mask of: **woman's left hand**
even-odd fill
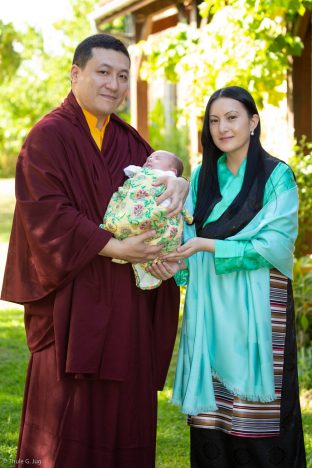
[[[163,184],[166,186],[166,190],[157,198],[157,204],[159,204],[170,197],[171,203],[168,209],[168,216],[172,217],[176,215],[182,211],[184,203],[188,193],[189,189],[189,183],[186,179],[179,177],[180,178],[169,176],[162,176],[157,178],[157,179],[153,185],[156,186]]]
[[[152,265],[148,267],[148,271],[155,277],[162,280],[166,280],[171,278],[172,277],[180,270],[181,266],[181,261],[180,263],[176,262],[169,262],[164,261],[160,262],[154,263]]]
[[[189,257],[197,252],[202,251],[214,252],[214,239],[208,239],[199,237],[195,237],[190,239],[183,245],[177,248],[176,251],[162,257],[163,260],[174,261],[178,261]]]

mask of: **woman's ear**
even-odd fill
[[[250,131],[253,132],[256,128],[259,123],[259,116],[258,114],[254,114],[250,119]]]

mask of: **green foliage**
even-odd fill
[[[312,345],[312,255],[295,259],[294,268],[294,275],[293,288],[295,307],[296,321],[297,339],[299,348]]]
[[[183,160],[184,168],[183,176],[190,176],[190,168],[188,148],[188,131],[186,125],[178,125],[178,114],[176,110],[171,113],[173,120],[172,125],[168,125],[166,121],[164,105],[160,99],[158,99],[154,107],[149,114],[149,125],[150,137],[149,141],[151,146],[155,150],[163,149],[174,153]]]
[[[45,50],[42,35],[33,28],[28,27],[25,32],[17,32],[10,26],[8,30],[10,36],[4,46],[0,45],[0,65],[4,63],[5,68],[0,69],[0,99],[1,103],[0,114],[0,177],[14,175],[15,161],[23,141],[31,128],[41,117],[59,104],[70,90],[70,82],[69,75],[72,57],[75,48],[80,41],[93,32],[87,16],[94,8],[94,0],[71,0],[72,10],[72,15],[71,19],[55,22],[55,35],[60,41],[59,50],[49,51]],[[7,67],[7,62],[2,62],[3,58],[10,54],[15,44],[19,45],[18,57],[13,56],[14,73]],[[1,82],[1,75],[10,75],[12,79]],[[4,47],[5,54],[1,53]]]
[[[40,75],[42,72],[40,65],[41,58],[44,53],[42,36],[33,27],[28,27],[25,32],[17,32],[11,27],[11,36],[14,47],[18,47],[18,60],[16,63],[14,73],[10,72],[10,66],[3,65],[2,74],[7,77],[2,82],[0,88],[0,99],[1,103],[0,114],[0,177],[12,175],[15,165],[15,161],[18,150],[29,128],[38,117],[38,116],[47,99],[39,100],[34,107],[34,98],[38,84],[38,77],[34,75],[34,69],[38,67]],[[5,53],[10,53],[10,47],[7,48]],[[46,88],[42,94],[46,96]]]
[[[122,34],[126,31],[127,27],[127,17],[125,16],[116,17],[113,21],[105,23],[101,26],[101,32],[115,35],[116,33],[117,37],[121,32]]]
[[[199,29],[187,24],[181,24],[162,33],[161,40],[155,35],[137,45],[146,58],[142,67],[142,78],[151,80],[160,75],[177,84],[182,76],[186,89],[181,106],[186,116],[192,115],[203,116],[206,98],[215,90],[223,86],[238,84],[250,90],[261,108],[265,102],[276,106],[285,95],[281,87],[285,81],[287,72],[291,67],[291,56],[300,54],[303,47],[301,40],[294,32],[295,19],[304,13],[306,8],[311,7],[311,1],[295,0],[254,1],[230,0],[205,0],[200,6],[199,10],[203,18],[201,27]]]
[[[19,37],[14,28],[13,23],[4,24],[0,19],[0,83],[4,82],[5,80],[10,79],[18,68],[21,62],[21,58],[19,53],[17,52],[16,47],[21,44],[19,42]]]
[[[4,245],[8,243],[10,235],[12,223],[14,207],[15,206],[14,183],[14,179],[0,179],[0,191],[1,195],[0,200],[0,224],[1,228],[0,233],[0,262],[3,261],[4,263],[6,256],[6,251],[2,249]],[[0,272],[1,270],[1,262],[0,264]]]
[[[311,217],[312,209],[312,142],[307,142],[305,136],[303,136],[300,141],[295,144],[292,157],[288,161],[293,170],[295,175],[299,193],[299,234],[296,242],[295,257],[300,257],[306,254],[309,248],[308,243],[308,236],[312,236],[312,215]]]
[[[302,389],[312,389],[312,347],[307,348],[303,347],[298,349],[298,370],[299,384]]]
[[[311,406],[312,396],[312,392],[306,392],[306,395],[302,394],[301,399],[306,399],[307,405],[303,408],[303,412],[302,416],[303,424],[304,435],[306,454],[307,468],[312,468],[312,410]]]

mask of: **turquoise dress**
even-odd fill
[[[211,466],[226,468],[233,466],[233,453],[241,447],[243,455],[249,454],[251,467],[267,467],[277,444],[277,452],[281,454],[283,468],[305,467],[305,459],[299,401],[296,364],[288,372],[289,360],[293,361],[296,355],[291,286],[293,251],[297,230],[298,195],[292,172],[286,164],[280,162],[273,171],[265,186],[263,207],[244,229],[230,238],[215,241],[215,253],[199,252],[188,259],[188,268],[175,276],[179,285],[188,285],[173,397],[173,402],[182,406],[182,410],[189,415],[188,420],[191,427],[191,458],[193,467],[209,467],[211,453],[207,452],[207,440],[214,445],[213,451],[220,454]],[[244,161],[235,177],[227,168],[225,154],[218,160],[218,174],[222,200],[215,206],[206,223],[217,220],[231,203],[241,188],[244,176],[246,162]],[[191,184],[192,188],[188,201],[188,208],[192,209],[196,202],[197,184],[200,167],[193,172]],[[196,235],[194,226],[185,229],[185,241]],[[285,425],[284,420],[289,411],[293,411],[293,420]]]

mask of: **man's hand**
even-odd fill
[[[111,238],[104,248],[98,253],[101,255],[114,258],[125,260],[131,263],[143,263],[150,260],[153,260],[158,257],[164,245],[149,245],[146,241],[155,235],[155,231],[148,231],[141,234],[127,238],[121,241],[114,238]]]
[[[185,179],[181,177],[177,178],[169,176],[162,176],[157,178],[157,179],[153,185],[156,186],[163,184],[166,186],[166,190],[156,199],[158,205],[165,200],[169,198],[171,199],[171,203],[168,209],[168,216],[172,217],[176,215],[181,212],[186,198],[189,190],[189,182]]]

